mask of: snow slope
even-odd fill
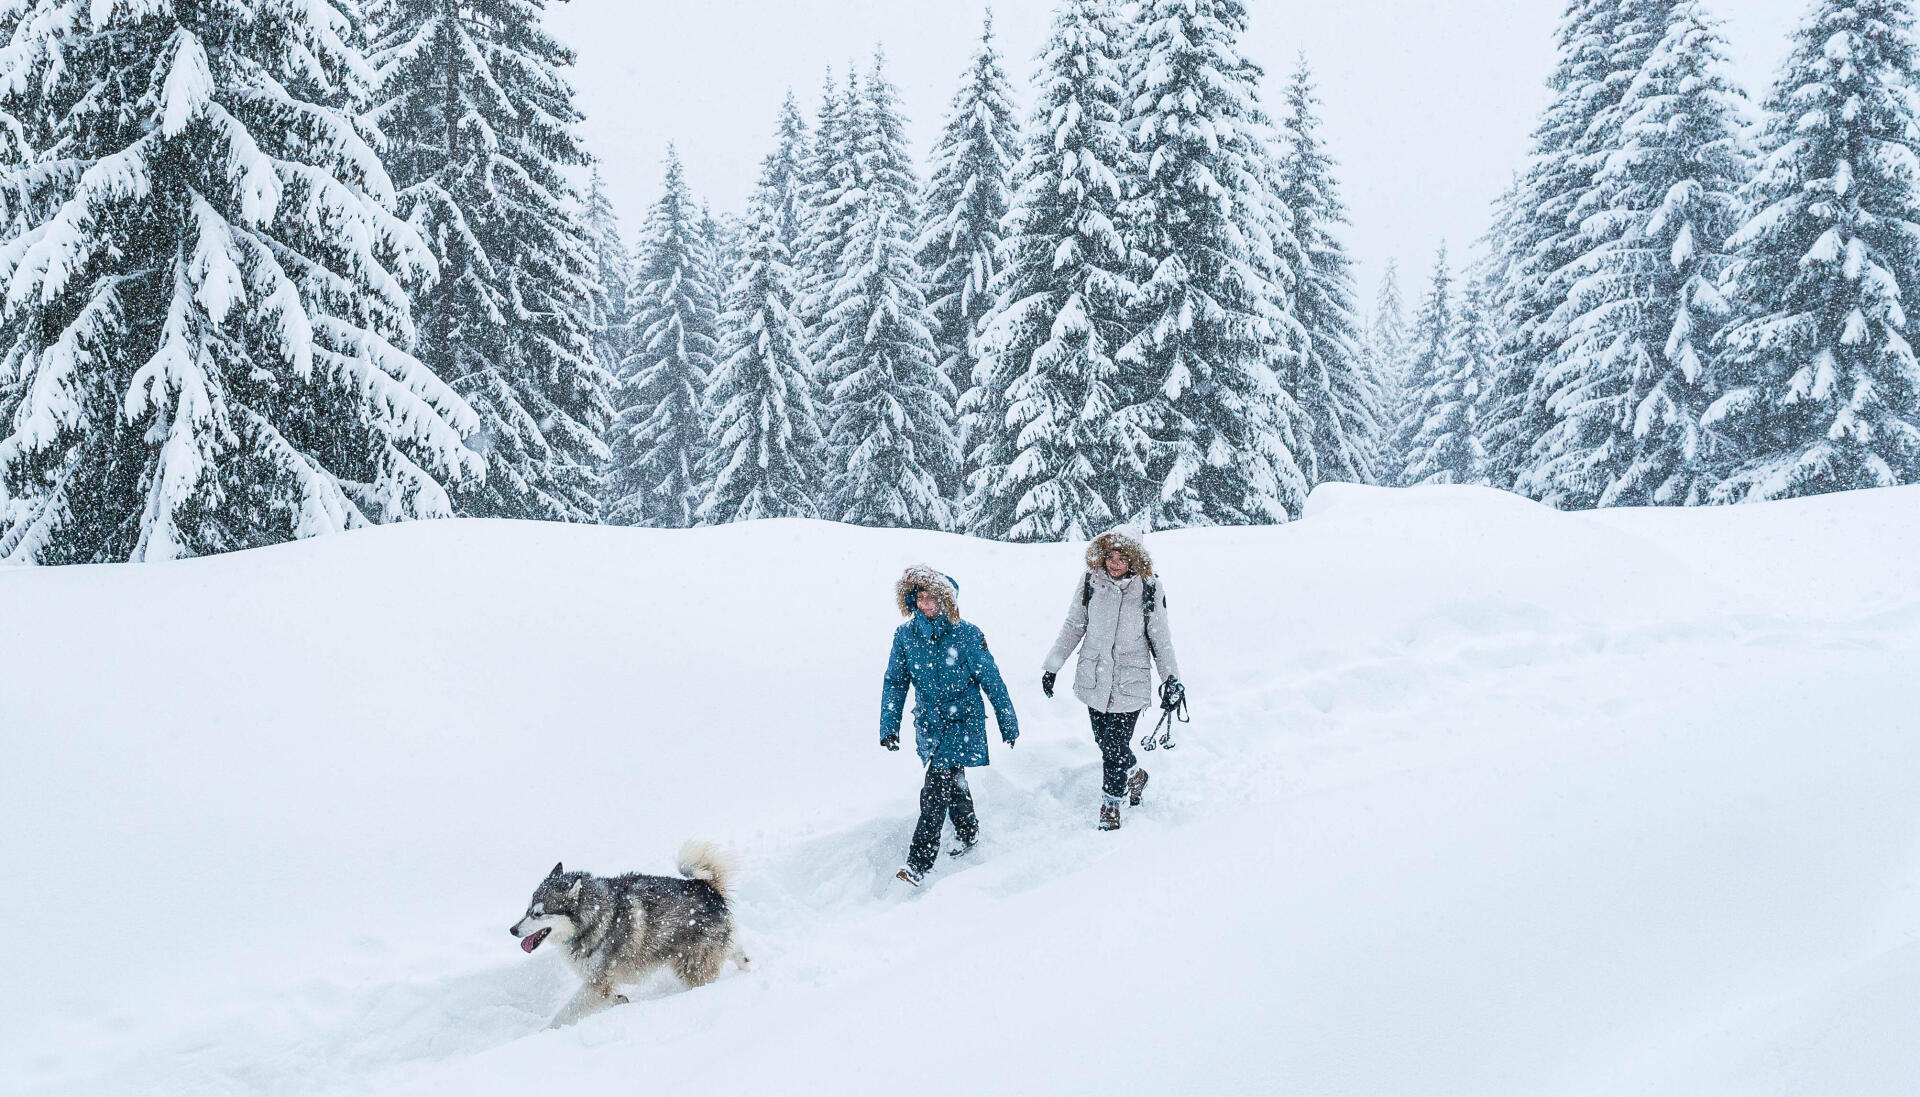
[[[1155,535],[1195,714],[1173,755],[1148,755],[1150,797],[1117,835],[1093,832],[1098,763],[1080,708],[1039,695],[1036,668],[1077,583],[1078,546],[1011,547],[937,535],[783,521],[677,533],[467,521],[408,525],[182,564],[0,571],[0,917],[14,943],[0,969],[0,1094],[521,1094],[574,1088],[683,1094],[1086,1093],[1909,1095],[1920,1090],[1920,748],[1911,714],[1920,621],[1920,488],[1722,510],[1562,515],[1479,489],[1328,489],[1294,526]],[[949,570],[1007,672],[1026,734],[972,780],[988,831],[981,857],[906,895],[888,881],[910,830],[918,770],[874,743],[896,570],[921,559]],[[523,957],[505,931],[553,860],[599,871],[666,871],[682,838],[718,838],[746,858],[739,913],[756,966],[692,993],[662,983],[574,1029],[540,1031],[574,985],[551,950]]]

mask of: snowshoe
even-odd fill
[[[1126,791],[1129,806],[1137,807],[1141,802],[1148,779],[1148,773],[1142,768],[1136,767],[1126,783]]]
[[[979,843],[979,837],[977,833],[972,839],[956,837],[956,844],[947,852],[951,858],[961,858],[970,853]]]
[[[897,872],[895,878],[915,887],[920,886],[925,877],[925,873],[916,870],[910,865],[905,865]]]

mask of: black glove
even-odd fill
[[[900,741],[898,735],[891,735],[881,739],[881,745],[889,751],[893,751],[897,752],[900,748]]]
[[[1184,687],[1177,677],[1168,677],[1161,682],[1161,708],[1168,710],[1183,709],[1187,701]]]
[[[1041,683],[1044,694],[1050,698],[1054,696],[1054,688],[1056,680],[1056,673],[1051,671],[1042,673],[1041,679]]]

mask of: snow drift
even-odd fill
[[[1911,682],[1920,644],[1920,488],[1737,509],[1562,515],[1486,490],[1323,488],[1298,524],[1154,536],[1195,716],[1172,755],[1148,755],[1150,797],[1117,835],[1093,832],[1098,756],[1074,702],[1039,695],[1038,664],[1076,588],[1081,546],[1007,546],[938,535],[780,521],[673,533],[473,521],[405,525],[181,564],[0,571],[0,915],[14,936],[0,981],[0,1091],[9,1094],[521,1094],[579,1085],[667,1093],[1112,1093],[1907,1095],[1920,1089],[1920,820]],[[910,757],[876,747],[877,700],[898,568],[924,559],[954,575],[1011,683],[1025,734],[972,778],[987,834],[978,861],[941,865],[921,892],[895,890],[919,777]],[[505,931],[548,866],[664,872],[687,837],[716,839],[743,856],[739,915],[756,968],[690,993],[662,983],[579,1027],[540,1031],[574,986],[554,955],[523,957]]]

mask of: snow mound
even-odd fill
[[[1082,545],[1009,546],[938,535],[781,520],[683,532],[472,521],[404,525],[180,564],[0,571],[1,914],[18,939],[0,987],[0,1094],[522,1094],[576,1086],[669,1093],[1113,1093],[1864,1095],[1920,1092],[1920,1059],[1904,1031],[1920,1000],[1920,738],[1912,734],[1910,681],[1920,646],[1920,488],[1735,509],[1564,515],[1491,491],[1325,487],[1294,526],[1150,534],[1194,704],[1176,752],[1147,755],[1149,796],[1117,835],[1093,831],[1098,769],[1083,710],[1039,694],[1037,666],[1078,587]],[[987,831],[981,850],[908,895],[889,883],[911,827],[918,770],[876,746],[879,679],[896,616],[885,595],[904,564],[925,560],[957,578],[1013,688],[1024,737],[970,777]],[[551,949],[525,958],[506,931],[549,866],[667,872],[684,839],[712,839],[741,858],[738,911],[755,968],[691,993],[664,982],[578,1027],[540,1031],[574,986]]]

